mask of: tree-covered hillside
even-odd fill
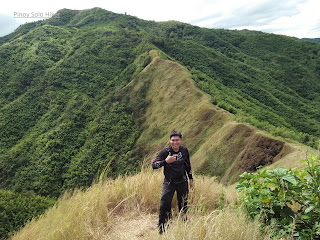
[[[298,140],[314,147],[320,134],[320,81],[320,48],[318,44],[292,38],[258,32],[205,29],[178,22],[161,22],[145,21],[131,16],[121,15],[96,8],[82,11],[64,10],[59,11],[60,17],[23,25],[10,35],[1,38],[0,59],[0,187],[20,191],[31,191],[43,195],[57,196],[66,189],[90,185],[97,173],[109,163],[112,169],[109,173],[115,175],[137,169],[139,157],[132,149],[139,134],[144,108],[143,97],[148,86],[141,93],[139,100],[132,100],[122,88],[149,63],[147,52],[151,49],[160,49],[170,58],[188,67],[197,85],[212,96],[212,102],[238,116],[239,121],[246,121],[272,133]],[[129,159],[130,164],[122,164],[123,159]]]
[[[122,88],[148,63],[148,56],[144,54],[148,49],[148,45],[143,43],[138,33],[105,26],[79,29],[67,26],[59,27],[42,22],[24,34],[2,45],[0,51],[1,71],[0,108],[0,186],[18,191],[31,191],[43,195],[57,196],[66,189],[90,185],[98,172],[103,170],[108,162],[111,167],[110,175],[117,175],[121,173],[131,172],[138,167],[139,162],[135,161],[137,154],[131,157],[131,164],[121,164],[121,159],[131,156],[131,149],[139,133],[139,120],[144,107],[143,93],[134,101],[129,100]]]
[[[142,85],[136,89],[132,82],[152,60],[149,51],[155,49],[161,57],[175,61],[187,67],[198,87],[210,95],[212,103],[236,115],[238,121],[252,124],[271,133],[315,147],[320,136],[320,44],[288,37],[249,31],[233,31],[201,28],[178,22],[162,22],[146,21],[127,15],[117,14],[98,8],[80,11],[63,9],[58,12],[60,17],[25,24],[9,35],[0,38],[0,189],[7,189],[1,193],[9,197],[15,195],[12,191],[27,194],[21,198],[27,199],[34,194],[56,198],[67,189],[90,186],[102,172],[111,177],[136,171],[145,158],[145,145],[137,140],[147,126],[152,125],[144,114],[150,102],[146,96],[154,76],[149,73],[143,75]],[[162,138],[164,133],[155,125],[153,129],[144,134],[145,140]],[[214,113],[210,112],[202,118],[202,125]],[[205,131],[210,126],[196,126],[196,131]],[[221,163],[220,169],[223,174],[228,164]],[[224,118],[217,117],[221,127]],[[203,168],[203,173],[213,173]],[[194,142],[201,142],[194,135]],[[214,146],[226,145],[222,142]],[[206,164],[211,164],[208,157]]]
[[[303,40],[306,40],[312,42],[316,42],[320,43],[320,38],[303,38]]]

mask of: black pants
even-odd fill
[[[159,221],[158,226],[164,228],[164,225],[171,216],[171,204],[173,196],[175,191],[177,191],[177,199],[178,201],[179,213],[182,209],[182,214],[185,214],[187,211],[187,207],[188,185],[188,181],[183,181],[185,182],[175,183],[172,182],[168,185],[165,181],[163,184],[161,199],[160,204],[159,217]]]

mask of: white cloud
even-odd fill
[[[107,0],[77,1],[73,0],[69,1],[62,0],[48,1],[33,0],[25,1],[17,1],[13,0],[8,2],[0,8],[0,13],[13,16],[15,12],[55,12],[62,8],[77,9],[86,9],[96,7],[100,7],[118,13],[123,13],[127,12],[130,15],[136,16],[143,19],[159,21],[174,20],[185,22],[204,27],[215,28],[238,29],[247,29],[264,31],[299,37],[320,37],[320,15],[316,9],[320,9],[320,1],[316,0],[233,0],[167,0],[155,1],[139,0],[133,1],[123,0],[113,1]],[[38,19],[18,19],[26,22],[34,21]]]
[[[233,9],[228,15],[208,17],[198,21],[193,21],[194,24],[205,27],[233,29],[245,29],[256,30],[285,35],[299,37],[309,37],[311,38],[320,37],[320,16],[315,9],[320,9],[320,3],[316,0],[291,0],[287,1],[275,0],[266,0],[264,1],[254,2],[249,5],[247,4]]]

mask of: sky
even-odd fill
[[[320,38],[320,13],[319,15],[320,4],[320,0],[160,0],[156,1],[148,0],[92,0],[88,1],[76,0],[53,0],[55,1],[31,0],[23,1],[11,0],[2,5],[0,9],[0,36],[3,36],[13,31],[21,24],[39,20],[36,16],[40,17],[48,15],[51,16],[60,9],[64,8],[81,10],[95,7],[99,7],[113,12],[131,15],[142,19],[160,21],[175,20],[206,28],[242,29],[254,30],[290,36],[300,38]],[[23,15],[28,16],[27,18],[17,18]]]

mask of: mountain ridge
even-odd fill
[[[0,39],[0,188],[26,194],[47,196],[57,198],[68,189],[86,189],[102,175],[114,178],[120,175],[137,173],[143,164],[150,164],[156,153],[168,144],[168,132],[177,127],[183,132],[185,145],[190,149],[193,166],[196,174],[214,175],[225,184],[234,183],[242,171],[255,171],[257,167],[264,165],[274,166],[300,167],[306,151],[312,151],[303,143],[316,148],[320,132],[320,105],[319,84],[320,48],[318,44],[283,36],[258,32],[205,29],[178,22],[161,22],[148,21],[95,8],[96,9],[76,11],[64,9],[60,11],[61,19],[55,18],[23,25],[14,32]]]
[[[211,103],[234,114],[237,121],[251,124],[276,136],[280,135],[287,141],[296,140],[316,147],[319,128],[317,119],[320,112],[317,102],[320,97],[317,91],[315,64],[320,58],[314,58],[320,51],[317,45],[300,40],[275,35],[244,31],[230,31],[203,29],[178,22],[168,22],[158,23],[95,8],[88,10],[76,11],[64,9],[59,12],[60,18],[53,18],[21,26],[1,48],[2,77],[0,83],[1,115],[0,170],[0,184],[19,191],[26,188],[45,195],[50,194],[48,183],[42,176],[55,169],[56,177],[62,180],[49,184],[56,187],[53,195],[59,195],[61,185],[81,187],[89,185],[97,171],[101,171],[109,162],[114,168],[112,172],[134,171],[138,166],[134,159],[142,157],[136,155],[140,150],[142,145],[131,151],[143,129],[144,110],[151,100],[145,101],[150,82],[146,82],[137,99],[127,97],[126,84],[130,81],[151,62],[148,51],[159,49],[158,53],[163,57],[187,67],[197,87],[209,94]],[[303,65],[299,62],[295,65],[310,75],[310,81],[302,74],[290,74],[292,85],[285,85],[281,83],[288,80],[280,68],[289,68],[280,58],[292,59],[299,55],[304,49],[308,55],[299,56],[298,60],[306,58],[312,65]],[[113,121],[120,125],[115,128],[121,130],[130,140],[123,145],[123,150],[116,147],[121,138],[117,136],[113,145],[108,138],[112,138],[112,132],[108,126]],[[43,172],[32,173],[40,158],[43,163]],[[89,161],[92,167],[87,173],[81,166],[81,161]],[[125,166],[126,159],[130,151],[131,162],[135,167]],[[300,84],[311,91],[303,95],[299,92]],[[215,114],[208,112],[204,119],[209,119]],[[30,181],[35,175],[39,179],[34,182]],[[84,171],[86,175],[79,178],[79,173]],[[274,48],[275,40],[279,40],[279,45]],[[248,45],[253,44],[250,52]],[[298,45],[297,52],[292,51]],[[57,160],[63,161],[57,166]],[[83,158],[95,159],[90,161]]]
[[[175,128],[180,129],[187,136],[185,142],[191,153],[191,157],[196,173],[201,174],[217,176],[225,183],[231,184],[238,180],[238,175],[245,171],[255,171],[258,166],[269,165],[273,163],[288,165],[285,163],[290,162],[291,166],[302,166],[298,159],[302,159],[307,149],[303,147],[296,146],[273,138],[262,132],[242,123],[237,123],[233,115],[220,108],[216,107],[210,103],[210,96],[205,94],[198,90],[195,86],[190,72],[179,64],[159,58],[153,49],[150,53],[154,59],[140,74],[150,71],[153,74],[149,77],[140,79],[153,79],[146,98],[149,103],[146,112],[147,117],[145,123],[149,123],[145,127],[136,143],[146,146],[150,150],[147,154],[148,163],[155,157],[155,149],[160,150],[160,147],[164,147],[167,141],[167,137],[162,137],[159,144],[159,139],[154,141],[149,137],[162,131],[164,136],[166,136],[164,129],[168,130]],[[138,79],[128,84],[139,87]],[[173,117],[174,114],[170,113],[171,109],[177,114],[177,117]],[[175,101],[170,103],[169,99],[175,98]],[[158,74],[159,71],[165,71],[165,73]],[[161,102],[167,103],[161,106]],[[157,75],[166,77],[159,78]],[[153,71],[148,69],[153,67]],[[219,153],[215,152],[219,148]],[[193,108],[196,104],[197,108]],[[175,92],[178,93],[176,97]]]

